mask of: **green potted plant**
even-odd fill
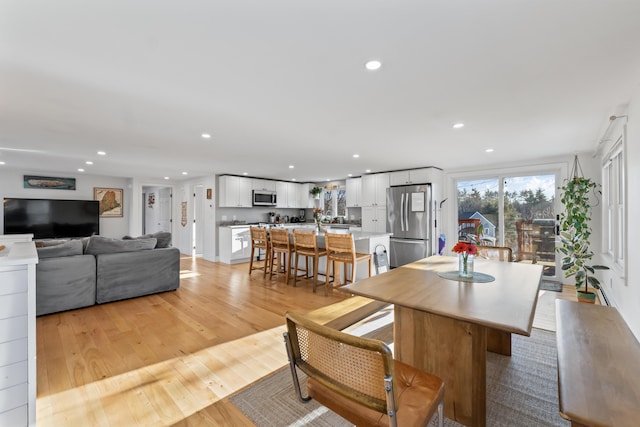
[[[319,199],[320,195],[322,192],[322,188],[317,186],[315,186],[310,190],[310,194],[316,199]]]
[[[562,268],[565,277],[575,277],[575,284],[579,301],[595,303],[596,294],[589,291],[589,285],[596,289],[600,289],[600,282],[595,275],[595,271],[608,269],[607,266],[590,264],[594,253],[590,248],[591,224],[590,226],[591,216],[590,193],[599,187],[593,180],[577,174],[580,167],[576,156],[574,162],[574,167],[571,178],[561,187],[561,202],[564,206],[564,210],[560,216],[560,245],[557,249],[562,255]]]

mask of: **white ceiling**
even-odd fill
[[[609,123],[609,116],[623,111],[635,86],[640,83],[640,0],[227,0],[137,0],[47,1],[1,0],[0,7],[0,159],[5,167],[75,174],[79,166],[96,175],[185,178],[216,173],[227,173],[304,181],[345,178],[348,174],[428,166],[459,169],[593,151]],[[373,57],[384,61],[378,72],[365,71],[364,63]],[[467,124],[460,130],[451,129],[456,121]],[[208,141],[199,137],[204,131],[213,135]],[[97,150],[106,150],[107,156],[96,156]]]

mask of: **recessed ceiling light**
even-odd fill
[[[354,175],[350,173],[349,172],[348,177],[352,177]]]
[[[288,167],[291,169],[295,168],[294,167],[294,165],[289,165]]]
[[[243,175],[246,175],[244,176],[248,175],[248,172],[243,172]]]
[[[485,150],[486,153],[490,153],[494,152],[494,149],[493,148],[489,148]]]
[[[207,133],[202,133],[201,136],[202,138],[207,139],[211,138],[211,135]]]
[[[353,158],[359,158],[360,157],[359,154],[353,154]]]
[[[84,169],[82,168],[78,168],[77,171],[80,172],[84,172]]]
[[[368,169],[364,171],[367,173],[370,173],[371,171],[372,170]]]
[[[93,165],[93,162],[91,161],[86,161],[85,163],[88,165]]]
[[[0,161],[0,165],[5,165],[6,163],[4,161]]]
[[[188,172],[184,171],[186,172],[182,172],[182,175],[188,175]]]
[[[291,181],[296,181],[296,178],[292,178]]]
[[[370,71],[375,71],[380,69],[382,64],[381,61],[377,60],[370,60],[365,63],[365,68]]]
[[[330,180],[331,179],[327,178],[326,181],[329,182]]]
[[[104,151],[98,151],[97,153],[98,155],[102,155],[102,156],[106,155],[106,152]]]
[[[169,180],[171,178],[167,176],[164,177],[165,180]]]
[[[454,130],[455,129],[459,129],[465,126],[464,123],[457,123],[453,125]]]

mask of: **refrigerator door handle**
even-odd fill
[[[406,230],[405,231],[409,232],[409,207],[410,197],[409,193],[406,193],[405,202],[405,207],[404,211],[405,217]]]
[[[429,240],[428,239],[424,240],[414,240],[410,239],[394,238],[390,238],[390,242],[399,242],[404,244],[423,245],[429,242]]]
[[[404,201],[405,193],[402,193],[401,196],[401,201],[400,205],[401,213],[400,211],[401,227],[401,231],[405,232],[404,219]]]

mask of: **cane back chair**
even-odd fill
[[[391,351],[382,341],[350,335],[314,322],[295,312],[286,312],[287,331],[284,335],[294,387],[300,402],[307,402],[312,398],[358,426],[426,426],[437,411],[439,427],[443,427],[443,411],[444,383],[440,378],[393,359]],[[307,397],[303,396],[297,373],[298,368],[307,375]]]

